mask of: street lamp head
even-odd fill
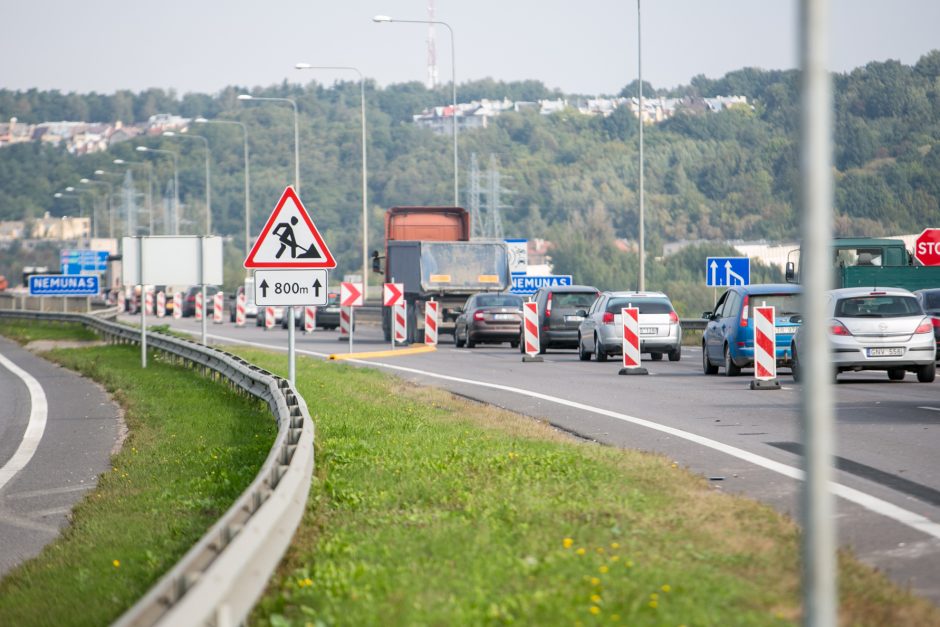
[[[311,64],[307,63],[296,63],[295,65],[295,69],[301,70],[306,69],[312,69],[313,67]]]
[[[172,131],[164,131],[161,136],[172,137],[176,135],[176,133]]]
[[[90,179],[86,178],[82,178],[81,180],[80,178],[80,183],[86,184],[90,183]]]
[[[75,187],[71,186],[69,186],[65,188],[66,193],[67,192],[71,192],[75,191]]]
[[[96,175],[100,175],[105,174],[105,171],[101,169],[97,169],[99,170],[95,170],[94,173]]]
[[[209,122],[210,121],[206,118],[202,117],[198,117],[193,120],[196,123],[200,123],[200,124]]]
[[[390,16],[381,15],[377,15],[372,18],[373,22],[380,23],[389,23],[394,21]]]
[[[248,94],[240,94],[237,96],[237,100],[245,101],[254,99],[252,98],[254,97]]]
[[[126,163],[123,159],[115,159],[111,162],[118,165],[122,165]]]
[[[64,195],[60,192],[56,192],[55,194],[54,192],[54,197],[57,198],[62,198],[63,196]]]
[[[149,151],[149,148],[145,146],[138,146],[137,145],[136,150],[140,152],[145,152]]]

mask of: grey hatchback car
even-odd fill
[[[537,305],[540,347],[540,352],[545,353],[548,348],[576,348],[578,344],[578,328],[583,318],[583,314],[593,303],[600,293],[596,287],[582,285],[555,286],[541,287],[532,298]],[[520,332],[520,352],[524,352],[525,342]]]
[[[639,333],[641,353],[647,353],[653,361],[661,360],[664,354],[668,355],[670,361],[679,361],[681,357],[682,330],[679,318],[669,298],[662,292],[624,292],[603,292],[586,312],[581,312],[585,318],[580,324],[578,334],[578,353],[581,361],[588,361],[593,353],[598,361],[606,361],[609,355],[622,353],[623,331],[621,309],[636,306],[639,310]]]

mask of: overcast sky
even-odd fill
[[[312,79],[329,84],[338,78],[354,79],[356,74],[293,70],[294,63],[354,66],[381,85],[427,79],[427,25],[406,23],[376,24],[370,19],[378,13],[400,19],[426,20],[428,0],[257,0],[128,2],[115,0],[10,0],[3,9],[4,25],[0,41],[0,88],[112,93],[118,89],[142,90],[151,87],[174,89],[178,95],[189,92],[215,93],[227,85],[265,86],[285,80],[305,83]],[[635,0],[436,0],[436,17],[454,28],[457,83],[489,77],[504,81],[535,79],[566,93],[614,94],[637,77],[637,6]],[[714,79],[744,66],[783,70],[797,66],[797,0],[644,0],[642,4],[643,78],[657,88],[685,85],[698,73]],[[843,72],[873,61],[896,59],[911,65],[927,51],[940,48],[940,0],[832,0],[831,68]],[[436,27],[439,80],[451,82],[451,41],[446,27]]]

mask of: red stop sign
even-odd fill
[[[918,237],[915,242],[914,257],[926,266],[935,266],[940,265],[940,228],[926,228]]]

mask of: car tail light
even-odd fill
[[[924,318],[919,325],[915,330],[915,334],[933,333],[933,328],[937,323],[935,318]]]
[[[930,319],[932,326],[936,328],[940,327],[940,318],[935,317],[931,317]]]
[[[552,301],[552,293],[548,292],[545,309],[545,317],[547,318],[551,315]]]
[[[473,315],[473,319],[477,321],[481,321],[484,320],[484,315],[482,311],[475,311]]]
[[[844,324],[836,320],[832,320],[830,323],[829,332],[831,335],[840,336],[851,336],[852,334],[847,328]]]
[[[669,316],[669,320],[671,324],[676,324],[680,321],[679,320],[677,313],[674,311],[670,311]]]
[[[602,323],[605,324],[613,324],[614,322],[614,314],[611,312],[605,312],[602,317]]]
[[[741,327],[746,327],[748,324],[749,302],[749,296],[745,294],[741,311],[740,324]]]

